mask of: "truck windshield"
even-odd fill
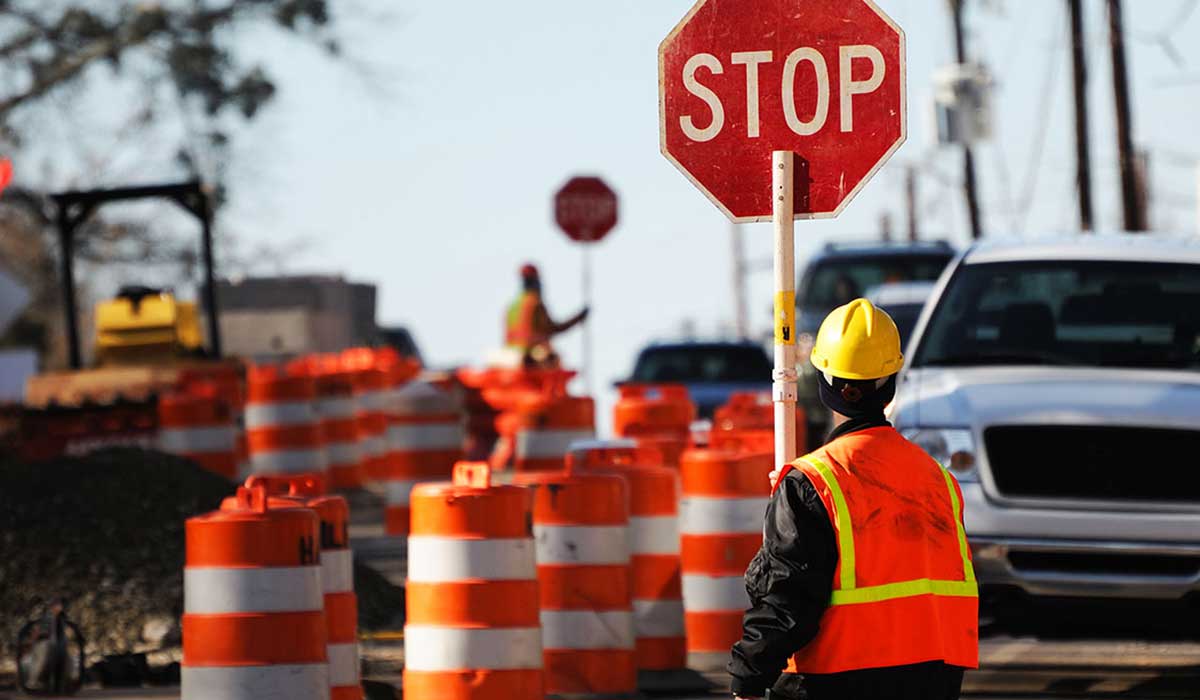
[[[774,366],[764,350],[756,345],[695,345],[670,346],[645,350],[639,357],[631,381],[648,383],[667,382],[700,383],[769,383]]]
[[[1045,261],[967,265],[957,272],[936,307],[915,355],[914,366],[1048,365],[1180,369],[1200,367],[1200,265],[1096,261]]]
[[[809,279],[802,280],[799,288],[801,295],[799,306],[808,312],[821,316],[864,295],[869,290],[883,284],[901,282],[931,282],[937,280],[954,256],[948,252],[943,254],[919,255],[896,255],[831,258],[818,264],[812,271]]]

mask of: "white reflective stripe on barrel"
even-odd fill
[[[574,649],[578,650],[635,649],[635,640],[632,611],[587,611],[543,610],[540,614],[543,631],[543,647],[548,650]]]
[[[190,614],[222,614],[237,613],[322,611],[324,607],[320,567],[242,568],[188,567],[184,569],[184,612]]]
[[[361,458],[360,448],[358,443],[328,443],[324,446],[329,464],[334,465],[357,465]]]
[[[355,417],[357,413],[357,402],[352,398],[341,398],[337,399],[321,399],[316,404],[317,414],[323,419],[351,419]]]
[[[638,638],[662,638],[681,637],[685,636],[684,605],[681,600],[633,600],[635,632]]]
[[[437,672],[471,670],[506,670],[541,669],[543,663],[541,639],[541,631],[537,628],[510,628],[466,629],[410,625],[405,627],[405,667],[407,671],[424,672]]]
[[[330,687],[360,686],[360,666],[357,643],[331,644],[327,646],[327,651],[329,667]]]
[[[255,404],[247,405],[245,412],[245,423],[249,428],[270,427],[277,427],[314,424],[319,421],[313,405],[309,402],[289,402],[285,403]]]
[[[266,452],[256,452],[251,455],[251,471],[256,474],[285,473],[302,473],[317,472],[326,470],[328,465],[323,448],[312,448],[310,449],[282,450]]]
[[[357,405],[360,411],[375,412],[385,412],[388,408],[391,390],[379,390],[377,391],[365,392],[360,394],[356,397]]]
[[[399,451],[418,451],[453,450],[461,448],[464,440],[464,429],[459,423],[433,423],[429,424],[393,424],[389,426],[388,439],[392,449]]]
[[[534,534],[537,544],[537,565],[614,565],[627,564],[630,560],[629,553],[628,528],[624,526],[568,526],[534,525]]]
[[[683,596],[687,612],[709,612],[739,610],[746,610],[751,606],[745,587],[744,576],[717,577],[697,574],[684,574],[682,578]]]
[[[723,498],[688,496],[682,500],[680,510],[681,529],[684,534],[697,535],[741,534],[761,534],[768,498]]]
[[[534,430],[526,429],[519,431],[516,435],[516,443],[515,452],[518,459],[534,459],[564,457],[569,451],[570,446],[576,442],[594,440],[595,434],[592,429],[584,429]]]
[[[463,540],[437,537],[417,536],[408,538],[408,576],[411,581],[428,583],[461,581],[473,579],[488,580],[536,580],[535,546],[532,539]]]
[[[236,429],[231,425],[223,426],[185,428],[164,428],[159,430],[159,447],[162,451],[173,454],[192,453],[224,453],[234,451],[236,443]]]
[[[181,670],[182,693],[181,700],[329,700],[329,672],[327,664],[249,666],[243,667],[190,667],[185,665]]]
[[[380,435],[366,436],[361,439],[360,444],[362,455],[369,457],[377,457],[385,455],[389,452],[388,442],[386,436]]]
[[[411,499],[411,492],[414,487],[423,482],[411,480],[390,480],[385,482],[386,492],[386,504],[390,506],[409,506]]]
[[[679,520],[676,515],[669,516],[641,517],[630,517],[630,541],[633,555],[679,555],[681,551],[681,542],[679,528]]]
[[[325,549],[320,553],[322,586],[324,593],[341,593],[353,591],[353,552],[349,549]]]

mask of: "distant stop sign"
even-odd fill
[[[795,152],[795,218],[830,218],[837,215],[875,172],[902,144],[906,138],[905,41],[902,30],[870,0],[700,0],[659,47],[661,151],[733,220],[745,222],[771,220],[772,151]]]
[[[601,179],[594,177],[577,177],[572,179],[555,195],[555,218],[558,225],[572,240],[582,243],[591,243],[600,241],[616,226],[618,219],[618,199],[616,193]]]

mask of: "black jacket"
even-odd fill
[[[958,699],[964,671],[939,662],[801,678],[781,673],[789,657],[816,637],[822,616],[831,596],[833,578],[838,558],[835,533],[823,503],[814,486],[802,472],[791,471],[769,503],[765,518],[764,543],[746,571],[746,587],[752,606],[744,616],[744,638],[733,647],[729,671],[733,677],[732,692],[743,697],[761,697],[774,686],[773,697],[849,700],[952,700]],[[830,440],[858,430],[887,425],[886,421],[862,420],[844,424],[830,436]]]

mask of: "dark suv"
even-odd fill
[[[883,285],[907,282],[935,282],[955,257],[956,251],[945,241],[924,243],[879,243],[829,244],[811,257],[801,273],[797,287],[798,364],[801,375],[800,400],[808,415],[810,441],[819,446],[827,431],[828,413],[820,403],[817,393],[816,374],[808,360],[814,339],[822,321],[832,310],[857,298],[868,296],[869,292]]]
[[[714,342],[684,341],[686,342],[652,344],[639,353],[630,383],[677,383],[686,385],[695,404],[700,418],[711,418],[715,409],[727,403],[733,393],[745,391],[770,391],[773,368],[772,361],[763,346],[749,341]]]

